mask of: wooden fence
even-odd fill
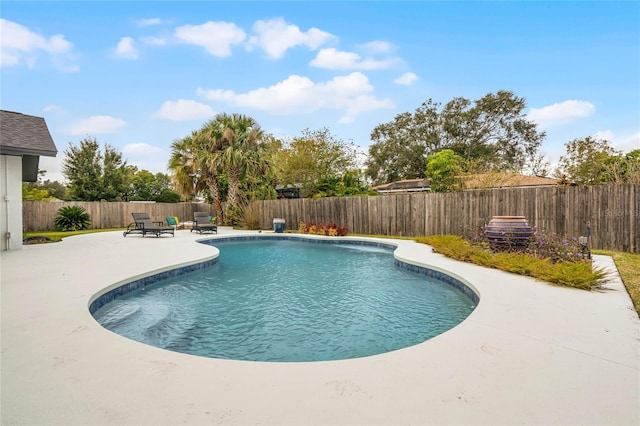
[[[193,213],[197,211],[205,211],[215,216],[213,205],[201,203],[139,203],[117,202],[53,202],[23,201],[23,227],[25,231],[34,231],[49,230],[53,228],[53,222],[60,208],[66,206],[82,206],[90,216],[92,229],[116,228],[127,227],[133,220],[131,213],[136,212],[148,212],[154,221],[165,221],[166,216],[176,216],[182,221],[193,220]]]
[[[255,215],[259,215],[261,228],[272,228],[273,218],[285,218],[287,229],[297,229],[300,221],[309,221],[320,224],[333,222],[341,226],[346,226],[350,233],[401,236],[409,237],[440,234],[460,234],[466,228],[476,229],[488,223],[492,216],[511,215],[525,216],[531,224],[539,230],[574,237],[585,235],[588,221],[592,228],[592,248],[640,252],[640,185],[616,185],[496,189],[479,190],[445,194],[427,193],[400,194],[368,197],[352,197],[256,201],[249,206]]]
[[[640,252],[640,185],[615,185],[502,189],[489,189],[446,194],[424,193],[401,194],[367,197],[351,197],[255,201],[248,208],[260,219],[260,228],[271,229],[274,218],[285,218],[287,229],[297,229],[300,221],[309,221],[320,224],[333,222],[348,228],[350,233],[412,237],[447,233],[459,234],[466,228],[476,229],[488,223],[492,216],[507,215],[525,216],[538,230],[574,237],[585,235],[587,222],[591,224],[593,248]],[[63,206],[76,205],[84,207],[92,218],[92,228],[126,227],[132,221],[131,212],[148,212],[154,220],[164,220],[166,216],[177,216],[183,220],[192,220],[194,211],[207,211],[215,216],[213,205],[198,203],[170,204],[166,203],[82,202],[37,202],[25,201],[23,205],[23,226],[26,231],[51,229],[58,209]]]

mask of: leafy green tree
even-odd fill
[[[154,197],[154,201],[158,202],[159,203],[177,203],[180,201],[181,197],[178,193],[170,189],[165,189],[161,191],[161,193]]]
[[[425,176],[430,179],[430,190],[433,192],[450,192],[459,191],[461,188],[460,176],[462,172],[464,160],[463,158],[450,149],[445,149],[428,157]]]
[[[636,149],[626,154],[617,154],[609,156],[604,162],[602,181],[609,182],[620,184],[626,184],[624,183],[635,184],[640,183],[640,149]]]
[[[180,195],[172,190],[171,177],[163,173],[158,173],[154,174],[144,169],[134,172],[131,178],[131,188],[128,199],[138,201],[145,200],[161,202],[178,202],[180,199]],[[177,200],[175,201],[160,201],[160,197],[163,200]]]
[[[588,136],[588,137],[575,139],[565,144],[566,154],[560,157],[559,163],[556,172],[556,176],[560,177],[565,176],[570,181],[580,185],[589,185],[602,183],[611,181],[611,177],[606,174],[607,164],[612,162],[611,157],[620,156],[619,152],[612,148],[607,140],[599,139]]]
[[[46,174],[46,170],[38,170],[38,178],[36,182],[23,182],[22,189],[23,200],[38,201],[49,201],[55,198],[62,200],[67,200],[67,188],[62,184],[60,182],[47,180],[42,181],[43,176]]]
[[[525,99],[515,96],[511,91],[499,91],[487,95],[473,102],[465,98],[455,98],[444,106],[429,99],[413,113],[403,113],[396,116],[394,121],[379,125],[372,131],[371,138],[374,142],[369,149],[366,174],[377,184],[403,179],[422,178],[426,170],[426,157],[444,149],[451,149],[479,171],[499,170],[504,171],[521,171],[536,153],[545,136],[545,132],[538,132],[536,124],[528,120],[524,112],[526,106]]]
[[[426,157],[431,153],[438,151],[441,147],[442,135],[442,127],[440,123],[440,111],[441,105],[430,99],[425,102],[412,114],[408,112],[397,115],[393,121],[376,126],[371,133],[371,140],[375,142],[369,147],[369,154],[365,162],[367,176],[376,184],[381,184],[403,179],[423,178],[426,165]]]
[[[310,197],[322,192],[318,187],[322,181],[332,181],[358,169],[357,165],[358,151],[353,143],[347,143],[334,137],[327,128],[313,131],[306,129],[302,132],[302,136],[298,137],[283,145],[276,155],[275,164],[277,180],[280,185],[301,185],[303,197]]]
[[[31,186],[26,182],[22,182],[22,201],[47,201],[52,198],[49,193],[48,189],[43,189],[36,186]]]
[[[50,196],[62,200],[69,200],[68,194],[68,190],[66,186],[61,183],[57,181],[46,180],[42,183],[38,182],[38,188],[47,190]]]
[[[65,158],[62,165],[62,171],[69,183],[70,195],[72,199],[82,201],[115,201],[120,200],[127,191],[128,177],[130,170],[122,159],[122,154],[106,143],[103,153],[100,150],[99,142],[94,138],[84,138],[78,146],[71,144],[65,152]]]
[[[313,184],[310,193],[313,198],[353,196],[362,195],[379,195],[367,184],[362,172],[355,169],[353,170],[345,171],[342,175],[338,175],[322,178]]]

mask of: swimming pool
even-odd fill
[[[206,241],[220,249],[219,261],[211,266],[153,284],[122,295],[94,312],[94,316],[105,328],[137,341],[165,349],[207,357],[244,360],[294,362],[345,359],[374,355],[418,344],[450,329],[465,319],[475,307],[475,300],[450,284],[408,269],[394,259],[392,247],[380,244],[350,243],[338,239],[332,244],[283,237],[246,240],[231,239]]]

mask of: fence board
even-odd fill
[[[258,213],[262,229],[271,229],[273,218],[280,217],[286,219],[286,229],[297,229],[300,221],[320,223],[334,222],[340,226],[346,226],[350,233],[405,236],[411,237],[447,233],[460,235],[465,228],[478,229],[496,215],[523,215],[538,229],[573,237],[585,235],[587,224],[591,224],[593,248],[640,252],[640,185],[630,185],[608,185],[581,187],[558,187],[503,189],[489,189],[446,194],[421,193],[339,198],[272,200],[253,202],[250,208]],[[46,202],[24,201],[23,206],[23,226],[26,231],[48,230],[53,228],[53,222],[59,207],[77,205],[86,209],[92,219],[92,228],[124,228],[132,221],[131,212],[148,212],[154,220],[164,220],[166,216],[177,216],[183,220],[191,220],[195,211],[206,211],[215,216],[213,205],[198,203],[166,203]]]
[[[586,234],[587,223],[591,224],[593,248],[598,248],[640,252],[640,185],[616,185],[498,189],[488,189],[446,194],[421,193],[417,194],[399,194],[370,197],[276,200],[256,202],[262,215],[261,223],[270,223],[279,204],[289,203],[291,217],[285,217],[289,228],[296,228],[299,220],[311,221],[317,223],[335,222],[341,226],[347,226],[352,233],[406,236],[418,236],[448,233],[461,234],[465,228],[476,229],[488,223],[492,216],[503,215],[523,215],[535,228],[551,233],[577,237]]]

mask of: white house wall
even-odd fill
[[[23,223],[22,216],[22,158],[19,156],[14,156],[0,155],[0,251],[22,249],[22,227]]]

